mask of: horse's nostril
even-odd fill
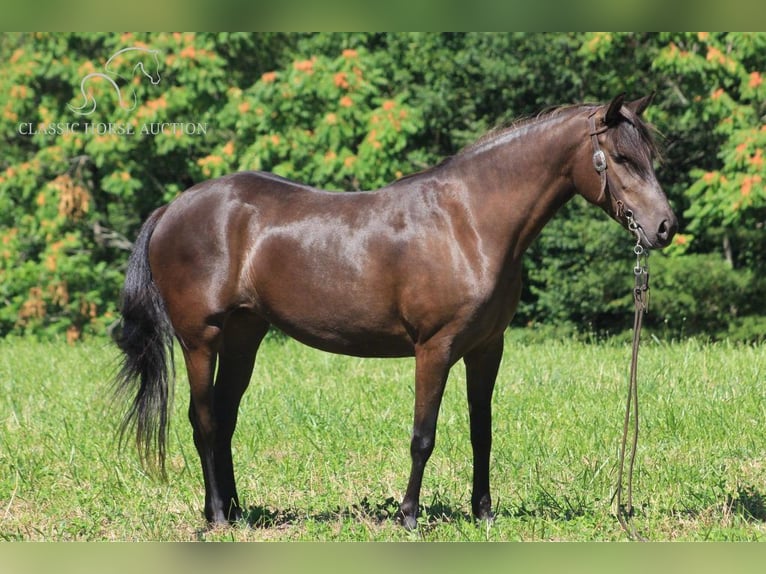
[[[668,243],[675,233],[676,229],[676,225],[675,221],[670,221],[666,219],[660,223],[657,233],[657,236],[660,241],[666,244]]]

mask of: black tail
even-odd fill
[[[121,328],[116,337],[117,344],[124,354],[121,367],[116,379],[117,394],[122,395],[138,384],[136,395],[122,423],[120,431],[120,445],[127,431],[135,427],[136,441],[143,463],[158,462],[163,475],[166,449],[169,401],[172,381],[174,375],[173,360],[173,331],[161,296],[153,280],[148,258],[148,248],[151,236],[165,209],[162,207],[154,211],[144,224],[136,240],[129,261],[121,301]]]

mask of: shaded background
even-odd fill
[[[659,129],[666,154],[657,174],[681,220],[680,232],[670,249],[651,257],[652,297],[648,327],[659,337],[675,338],[690,335],[748,341],[762,340],[766,331],[764,288],[766,197],[764,182],[766,33],[223,33],[51,33],[6,33],[0,36],[0,134],[3,152],[0,163],[0,336],[66,337],[70,342],[107,331],[115,322],[120,285],[131,242],[147,213],[198,181],[240,169],[263,169],[333,190],[371,189],[437,162],[496,126],[558,104],[607,100],[623,90],[635,98],[655,90],[655,102],[645,115]],[[530,332],[596,335],[618,334],[631,327],[632,238],[600,211],[576,198],[549,225],[527,254],[525,295],[513,325],[531,328]],[[295,27],[324,22],[305,6],[296,11]],[[127,51],[104,68],[111,55],[129,46],[157,51],[156,61],[144,51]],[[85,116],[76,110],[92,94],[98,106]],[[264,19],[279,24],[280,10]]]

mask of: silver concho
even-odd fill
[[[597,172],[601,173],[605,171],[607,167],[606,158],[604,152],[601,150],[596,150],[593,155],[593,165]]]

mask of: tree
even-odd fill
[[[250,72],[227,66],[233,61],[253,64],[248,51],[254,47],[277,49],[286,43],[282,36],[191,34],[36,34],[4,34],[0,41],[0,54],[6,63],[0,81],[0,123],[5,153],[0,160],[0,279],[0,335],[13,332],[43,335],[66,332],[69,339],[76,340],[83,331],[100,332],[113,320],[129,241],[148,212],[195,181],[197,157],[203,157],[215,139],[216,111],[224,103],[229,87],[250,78]]]
[[[754,257],[764,262],[763,253],[748,253],[746,248],[735,254],[733,243],[754,248],[758,242],[753,241],[752,230],[760,230],[761,239],[766,219],[766,193],[764,185],[766,174],[763,151],[766,146],[766,127],[764,121],[766,110],[766,88],[762,74],[766,67],[766,34],[724,34],[701,33],[668,36],[666,45],[655,62],[654,68],[664,74],[672,74],[677,77],[674,83],[676,96],[684,106],[683,124],[699,123],[699,117],[708,129],[707,138],[713,146],[706,162],[694,166],[690,171],[692,182],[686,191],[688,231],[697,236],[708,234],[719,237],[727,261],[733,266]]]

